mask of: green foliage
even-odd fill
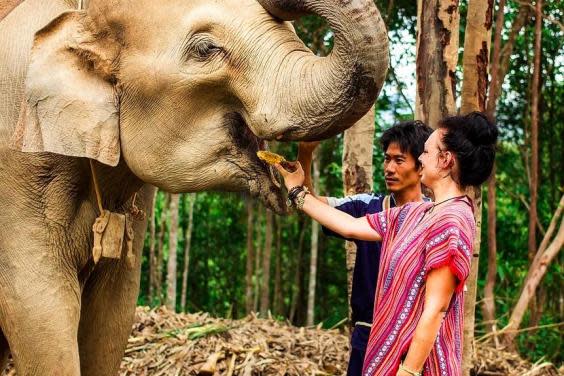
[[[528,212],[523,202],[528,202],[527,156],[529,152],[530,102],[530,84],[534,37],[532,20],[518,36],[498,108],[497,116],[502,138],[498,153],[497,226],[498,260],[496,295],[498,327],[504,326],[519,295],[528,269],[527,244]],[[188,283],[188,311],[208,311],[214,315],[238,318],[245,315],[245,292],[247,217],[245,198],[241,194],[213,193],[198,193],[195,205]],[[547,227],[564,188],[564,95],[562,29],[548,19],[544,21],[540,109],[540,180],[538,211],[542,227]],[[391,10],[388,1],[377,0],[389,28],[392,53],[392,68],[377,103],[375,148],[373,157],[375,191],[385,188],[381,170],[383,159],[378,139],[383,131],[395,122],[412,118],[415,94],[415,44],[416,2],[410,0],[394,1]],[[277,218],[274,232],[270,292],[274,294],[276,229],[280,228],[281,271],[283,306],[281,312],[273,312],[274,316],[284,320],[290,317],[293,299],[298,299],[292,323],[304,325],[309,268],[311,220],[294,215]],[[344,245],[342,241],[326,237],[320,236],[315,316],[327,328],[346,318],[348,312]],[[541,286],[544,296],[542,316],[538,326],[564,322],[563,259],[562,253],[550,266]],[[535,360],[543,356],[556,363],[562,363],[562,327],[551,327],[525,332],[518,337],[521,354]],[[342,152],[342,135],[322,142],[320,147],[321,183],[318,189],[322,195],[339,196],[343,193],[341,174]],[[295,23],[296,30],[302,39],[320,55],[328,53],[333,45],[332,34],[323,20],[314,16],[309,16]],[[184,260],[185,230],[188,226],[187,201],[182,198],[180,206],[180,227],[177,246],[179,296],[182,278],[181,271]],[[484,203],[479,291],[482,295],[487,264],[487,219]],[[255,208],[254,249],[264,247],[265,229],[264,207]],[[148,233],[143,264],[140,304],[156,304],[158,300],[149,301],[148,292]],[[160,192],[156,202],[157,235],[161,229],[160,218],[166,208],[164,194]],[[548,18],[562,19],[562,12],[557,3],[547,2],[544,11]],[[277,144],[277,151],[290,159],[296,158],[297,146],[293,144]],[[506,30],[515,17],[520,3],[509,0],[506,12]],[[168,230],[164,228],[165,262],[169,253]],[[299,240],[304,230],[301,257],[299,253]],[[477,321],[481,320],[481,310],[477,307]],[[521,327],[530,325],[528,315]],[[504,29],[503,36],[506,41],[508,32]],[[466,2],[461,2],[463,14]],[[484,328],[479,322],[477,328]]]
[[[530,85],[534,52],[534,18],[517,37],[498,107],[497,119],[503,141],[499,149],[497,160],[497,247],[498,275],[496,287],[496,314],[500,328],[506,324],[512,308],[518,299],[529,265],[527,245],[529,213],[525,205],[529,201],[528,170],[529,153],[530,113]],[[540,222],[546,230],[564,189],[564,117],[563,106],[564,82],[562,78],[563,51],[562,40],[563,32],[557,24],[545,20],[543,28],[541,64],[542,68],[541,79],[539,139],[539,176],[538,213]],[[543,314],[537,325],[542,326],[564,322],[562,266],[564,258],[561,253],[550,265],[539,290]],[[562,325],[525,332],[518,337],[518,344],[523,354],[535,360],[544,357],[559,364],[564,360],[562,354]],[[543,8],[544,14],[553,19],[561,19],[562,11],[556,3],[547,2]],[[482,227],[481,261],[487,259],[487,230],[486,202]],[[506,22],[512,22],[521,3],[509,1],[506,11]],[[530,311],[522,323],[522,329],[531,326]],[[480,275],[483,279],[486,274],[486,262],[480,262]],[[537,231],[537,245],[542,240],[542,233]],[[502,35],[507,36],[505,29]]]

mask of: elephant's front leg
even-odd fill
[[[5,254],[7,262],[0,263],[0,326],[9,344],[17,372],[19,376],[53,375],[58,376],[80,376],[80,370],[77,337],[80,308],[78,283],[71,273],[59,264],[55,265],[47,262],[37,262],[27,259],[18,264],[17,258],[10,258]]]
[[[134,225],[135,238],[134,242],[135,264],[134,268],[128,267],[124,256],[119,260],[102,259],[94,269],[83,290],[81,318],[79,329],[79,344],[82,376],[102,376],[117,375],[132,327],[139,288],[141,264],[141,253],[146,221],[136,221]]]

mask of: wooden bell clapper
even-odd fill
[[[141,217],[145,214],[135,206],[136,193],[133,198],[132,209],[133,215],[117,213],[103,209],[100,191],[98,185],[94,167],[92,160],[90,160],[90,165],[96,196],[98,207],[101,214],[96,219],[92,227],[94,235],[94,243],[92,253],[94,263],[97,264],[101,257],[116,259],[120,259],[124,248],[126,253],[126,261],[129,267],[135,266],[135,256],[133,253],[133,241],[134,237],[133,226],[133,216]]]

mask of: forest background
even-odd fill
[[[512,345],[525,357],[534,361],[545,359],[559,366],[564,361],[563,340],[564,310],[564,258],[561,253],[563,232],[561,215],[564,184],[564,140],[563,5],[559,0],[543,3],[539,24],[537,3],[526,0],[501,0],[493,13],[489,67],[490,76],[495,72],[503,81],[489,108],[501,130],[495,180],[483,188],[483,215],[476,303],[475,340],[494,341],[497,347],[507,345],[507,332]],[[205,193],[174,195],[159,191],[154,198],[154,206],[146,236],[139,304],[154,306],[165,304],[179,311],[205,311],[217,316],[239,318],[253,311],[272,316],[299,326],[322,323],[326,328],[345,325],[348,314],[346,252],[343,241],[323,236],[311,220],[298,213],[283,217],[276,216],[259,203],[239,193]],[[391,62],[385,86],[375,105],[373,165],[373,187],[377,193],[385,190],[382,172],[383,155],[378,140],[383,131],[397,122],[417,118],[415,101],[419,78],[416,74],[417,2],[412,0],[376,0],[389,30]],[[318,194],[338,197],[343,195],[343,134],[322,142],[317,151],[314,176]],[[312,16],[297,21],[294,26],[302,39],[317,55],[326,55],[332,47],[332,34],[323,20]],[[504,332],[521,296],[527,275],[540,270],[542,279],[528,302],[518,331]],[[463,45],[461,41],[455,74],[456,84],[454,94],[459,104],[462,89]],[[292,159],[297,155],[297,144],[271,144],[270,148]],[[460,1],[459,41],[465,40],[468,3]],[[550,256],[538,261],[544,251],[551,251]],[[498,55],[493,41],[499,34]],[[540,50],[534,46],[537,39],[541,41]],[[538,81],[534,77],[536,56]],[[504,17],[499,19],[500,8]]]

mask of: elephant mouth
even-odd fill
[[[251,196],[260,200],[270,209],[279,214],[286,214],[288,209],[284,197],[282,189],[281,178],[278,173],[274,168],[258,158],[257,151],[268,149],[268,141],[260,138],[253,133],[240,114],[234,112],[226,115],[224,119],[236,149],[236,154],[243,157],[248,163],[237,163],[239,169],[243,171],[246,176],[245,184]]]

